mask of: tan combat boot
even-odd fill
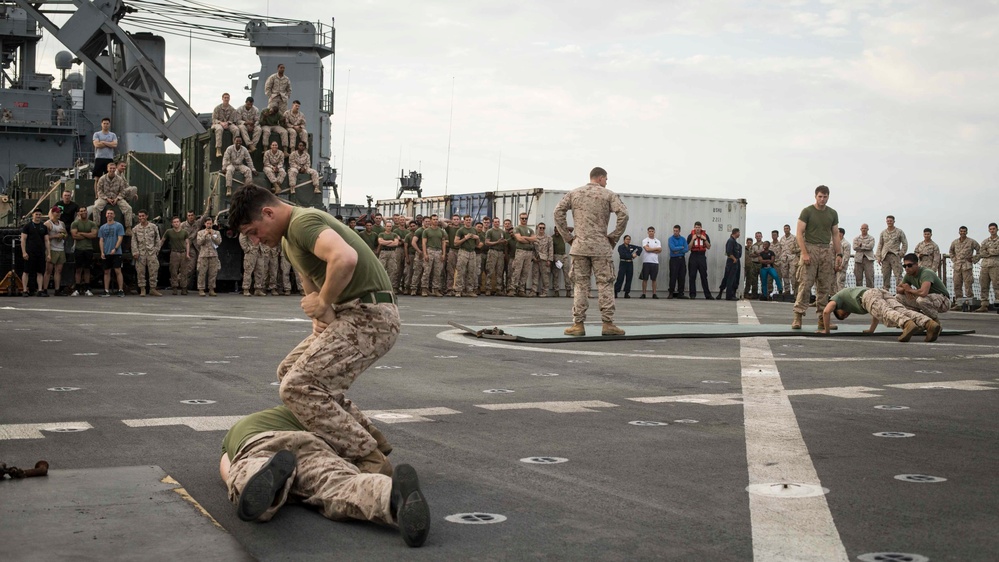
[[[140,292],[139,296],[141,297],[145,297],[146,295],[146,289],[144,288],[140,288]]]
[[[936,341],[942,331],[942,327],[937,321],[931,320],[925,326],[926,331],[925,342],[932,342]]]
[[[157,297],[164,296],[157,289],[153,288],[151,288],[148,293],[150,296]]]
[[[266,294],[263,290],[259,289],[256,289],[254,292],[254,296],[266,296]]]
[[[565,335],[572,336],[585,336],[585,327],[583,323],[575,323],[569,328],[567,328],[564,332]]]
[[[250,290],[248,289],[244,289],[243,291],[243,295],[248,297],[252,296]]]
[[[617,336],[624,335],[625,331],[617,326],[611,322],[605,322],[602,326],[602,336]]]
[[[803,314],[795,312],[792,320],[791,329],[800,330],[802,325]]]
[[[917,325],[911,320],[905,323],[902,334],[898,338],[898,342],[906,342],[910,341],[912,337],[919,329]],[[927,326],[927,339],[929,336],[929,323]],[[927,341],[931,341],[928,338]]]
[[[989,306],[987,302],[983,302],[981,306],[977,309],[974,310],[974,312],[989,312]]]
[[[818,330],[823,331],[826,329],[824,323],[823,316],[820,315],[817,322]],[[830,331],[838,329],[838,326],[830,322],[830,324],[828,328]]]
[[[214,289],[210,289],[208,293],[209,296],[213,297],[217,296],[217,294]]]
[[[205,297],[206,295],[205,291],[203,290],[199,290],[199,296],[201,297]]]

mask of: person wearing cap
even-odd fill
[[[66,262],[65,244],[68,237],[68,231],[61,219],[62,208],[54,205],[49,212],[49,219],[43,224],[48,228],[50,251],[42,284],[43,290],[46,294],[50,279],[54,281],[55,296],[60,296],[61,275],[63,267]]]
[[[49,297],[43,281],[47,263],[50,259],[50,243],[49,230],[42,221],[42,209],[35,208],[32,212],[31,220],[22,227],[20,235],[20,240],[24,269],[22,275],[22,282],[24,289],[23,295],[28,296],[32,293],[28,292],[30,274],[34,274],[36,278],[37,290],[37,296],[44,297]]]
[[[240,106],[237,110],[237,122],[241,137],[245,145],[251,153],[255,151],[257,143],[260,141],[262,130],[258,124],[260,115],[258,110],[254,105],[254,99],[247,96],[244,106]]]

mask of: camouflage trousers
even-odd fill
[[[796,284],[796,297],[793,309],[795,313],[802,314],[808,309],[812,287],[816,287],[816,309],[820,314],[828,302],[835,279],[834,258],[831,247],[827,245],[806,243],[806,250],[810,258],[810,264],[804,264],[799,255]]]
[[[280,264],[279,254],[277,248],[271,248],[261,245],[262,249],[262,255],[265,265],[263,277],[266,283],[266,290],[277,290],[277,282]]]
[[[861,303],[868,312],[881,323],[888,327],[902,328],[910,320],[923,329],[931,319],[930,317],[906,307],[887,291],[874,288],[866,290],[861,297]]]
[[[584,323],[589,304],[590,282],[591,275],[595,275],[602,321],[606,323],[611,323],[615,312],[614,285],[615,278],[611,256],[574,256],[570,273],[573,283],[574,290],[572,314],[574,323]]]
[[[251,477],[261,470],[278,451],[287,450],[296,455],[296,467],[282,490],[277,494],[275,503],[259,517],[257,521],[269,521],[292,496],[303,503],[320,509],[324,516],[335,521],[354,519],[390,524],[394,521],[390,511],[391,478],[380,474],[360,473],[356,467],[339,456],[328,444],[315,434],[302,431],[272,431],[254,435],[238,450],[231,463],[227,485],[230,500],[235,504]]]
[[[154,290],[157,286],[159,271],[159,261],[156,253],[146,254],[147,255],[139,254],[135,256],[135,265],[138,284],[140,289],[145,289],[147,281],[147,270],[148,272],[149,288]]]
[[[507,288],[508,293],[519,292],[526,292],[531,271],[534,254],[533,250],[517,249],[511,264],[511,274],[508,279]]]
[[[235,172],[239,172],[242,178],[243,186],[252,183],[252,171],[247,165],[241,165],[237,166],[231,164],[225,168],[225,182],[227,191],[231,189],[233,181],[233,176]]]
[[[963,263],[959,264],[955,263],[953,274],[954,290],[954,299],[960,299],[965,297],[974,298],[973,285],[974,277],[971,263]]]
[[[745,274],[746,278],[745,283],[745,293],[748,294],[759,295],[759,285],[761,264],[754,262],[748,262],[745,266]]]
[[[397,261],[396,270],[396,279],[392,280],[397,293],[401,290],[405,289],[405,269],[406,257],[405,253],[406,251],[404,246],[400,246],[395,252]]]
[[[262,130],[259,125],[252,126],[252,130],[244,124],[245,125],[239,125],[239,130],[245,146],[250,150],[254,150],[261,137]]]
[[[929,317],[934,320],[938,320],[938,314],[949,311],[951,306],[951,299],[941,294],[935,294],[931,293],[924,297],[916,297],[907,294],[903,295],[896,295],[896,299],[907,308],[921,313]]]
[[[263,170],[264,174],[269,182],[273,184],[278,184],[279,186],[283,183],[287,176],[286,170],[282,167],[275,167],[264,165]]]
[[[456,268],[457,264],[458,252],[458,248],[449,248],[446,260],[446,263],[444,271],[445,277],[445,286],[449,294],[453,291]]]
[[[423,284],[423,280],[424,262],[422,252],[417,252],[412,258],[410,262],[411,273],[410,274],[410,291],[417,291],[421,289],[426,289],[426,285]]]
[[[868,258],[864,257],[861,261],[854,261],[854,272],[856,287],[865,286],[869,288],[874,288],[874,262]]]
[[[432,291],[440,291],[442,288],[442,278],[444,270],[444,261],[442,258],[442,250],[427,248],[427,258],[424,262],[424,268],[422,281],[423,291],[429,292]]]
[[[216,149],[221,151],[223,147],[223,132],[227,129],[234,138],[240,135],[240,131],[237,125],[233,123],[229,123],[228,127],[223,127],[222,123],[215,123],[210,127],[214,132]]]
[[[333,306],[336,317],[321,334],[311,334],[292,350],[277,368],[280,398],[303,425],[329,443],[339,455],[351,461],[362,458],[374,450],[378,444],[366,428],[371,422],[343,395],[357,377],[391,349],[398,337],[400,323],[397,305],[391,304],[363,304],[357,299]]]
[[[203,256],[198,258],[198,290],[214,290],[217,276],[220,266],[220,262],[217,256]]]
[[[280,284],[279,282],[279,288],[283,291],[290,292],[292,288],[290,276],[293,269],[291,263],[285,256],[284,251],[279,254]],[[301,279],[296,271],[295,273],[297,283],[300,290],[303,287]]]
[[[550,270],[552,281],[552,289],[557,293],[561,290],[565,290],[568,297],[572,292],[572,282],[568,275],[570,264],[570,257],[566,254],[555,255],[551,265]],[[559,260],[562,264],[561,269],[555,265]]]
[[[259,290],[264,290],[265,286],[265,276],[267,265],[266,258],[260,251],[244,253],[243,266],[242,290],[249,290],[252,284]]]
[[[478,257],[474,251],[464,250],[458,250],[458,254],[456,266],[456,271],[452,288],[455,294],[476,294],[477,289],[477,285],[476,281],[478,268],[477,263]]]
[[[896,285],[901,282],[903,273],[902,270],[900,257],[896,254],[892,253],[887,253],[883,259],[881,264],[881,268],[883,279],[883,288],[887,290],[895,286],[891,284],[891,275],[894,274]]]
[[[169,260],[170,282],[172,288],[177,288],[186,287],[186,279],[183,274],[185,273],[185,263],[187,259],[185,253],[181,251],[171,251]]]
[[[130,228],[133,224],[133,210],[124,197],[119,197],[115,204],[120,210],[123,216],[124,228]],[[110,202],[103,198],[98,198],[94,204],[94,215],[97,219],[95,222],[99,224],[104,224],[106,220],[103,212]]]
[[[833,289],[832,293],[834,294],[846,287],[846,275],[847,263],[844,261],[842,266],[840,270],[836,272],[835,280]]]
[[[783,255],[778,264],[778,272],[782,279],[785,290],[793,290],[797,293],[797,280],[798,262],[801,256],[791,253]]]
[[[390,250],[383,248],[379,254],[379,260],[388,275],[394,291],[398,293],[398,277],[397,273],[398,267],[397,250],[394,249]]]
[[[497,293],[503,290],[503,272],[505,264],[504,252],[499,250],[488,250],[486,257],[486,275],[485,288],[487,293]]]
[[[989,304],[989,292],[990,284],[992,289],[994,298],[994,302],[999,303],[999,265],[987,265],[983,264],[980,271],[980,279],[981,301],[985,304]],[[956,293],[956,284],[955,291]]]
[[[548,296],[551,283],[551,269],[550,262],[546,260],[540,260],[536,262],[532,262],[532,268],[531,277],[534,290],[538,295]]]
[[[183,278],[181,287],[186,289],[191,285],[192,277],[196,286],[197,279],[196,274],[199,254],[193,243],[189,252],[190,256],[185,258],[182,276]]]

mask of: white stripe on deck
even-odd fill
[[[133,419],[121,420],[126,425],[133,428],[140,427],[179,426],[180,425],[186,426],[197,431],[210,431],[229,430],[234,424],[245,416],[206,416],[202,417],[179,417],[163,418]]]
[[[25,439],[38,439],[46,437],[41,431],[65,430],[67,429],[81,431],[94,428],[88,422],[54,422],[52,423],[16,424],[0,425],[0,441],[6,440]]]
[[[767,339],[763,337],[741,338],[742,379],[747,460],[750,485],[760,484],[791,483],[821,486],[783,384]],[[824,495],[808,497],[774,497],[751,493],[749,497],[754,557],[756,562],[785,561],[847,561],[848,557]],[[740,324],[754,325],[759,323],[749,301],[741,301],[736,305]]]

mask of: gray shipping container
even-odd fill
[[[399,214],[414,219],[416,215],[429,216],[437,213],[441,219],[450,218],[451,196],[434,196],[430,197],[376,200],[376,210],[388,218],[395,214]]]

